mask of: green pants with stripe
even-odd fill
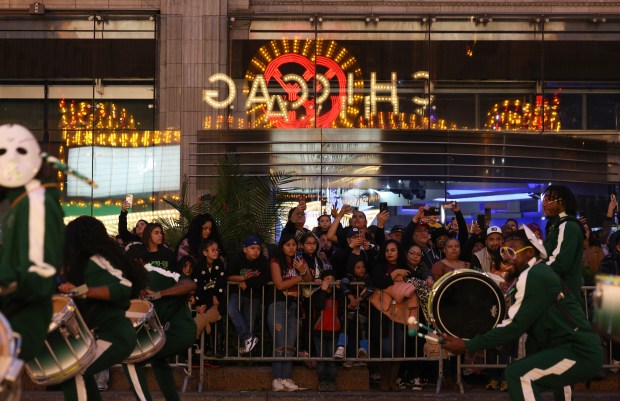
[[[62,387],[65,401],[98,401],[102,400],[94,375],[99,372],[121,362],[130,355],[136,345],[136,332],[133,328],[131,323],[126,317],[113,322],[106,322],[106,330],[95,330],[97,352],[97,356],[95,360],[86,370],[83,374],[74,377],[62,383]]]
[[[571,385],[589,380],[599,372],[603,362],[603,357],[600,348],[591,350],[589,354],[583,351],[577,352],[568,347],[547,349],[512,363],[506,368],[505,375],[508,385],[508,389],[511,401],[538,401],[542,399],[541,392],[548,390],[553,390],[555,401],[570,401],[572,396]]]
[[[189,315],[182,313],[177,313],[175,317],[167,323],[166,338],[166,342],[164,346],[155,356],[148,360],[135,364],[124,364],[123,367],[129,379],[132,390],[137,400],[144,401],[152,401],[152,397],[148,389],[146,377],[145,365],[150,364],[157,382],[166,401],[179,401],[180,397],[176,385],[172,369],[169,362],[171,357],[185,352],[192,346],[195,340],[196,330],[196,325]]]

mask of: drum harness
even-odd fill
[[[578,324],[562,305],[561,302],[566,296],[571,294],[571,292],[564,280],[561,280],[562,286],[562,290],[557,294],[555,299],[554,304],[566,323],[571,327],[574,332],[580,331],[580,328]]]

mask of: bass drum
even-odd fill
[[[12,331],[11,327],[7,319],[0,312],[0,401],[18,401],[21,396],[21,381],[23,365],[23,361],[17,358],[20,351],[21,337]]]
[[[615,341],[620,341],[620,276],[604,275],[596,275],[596,287],[593,294],[594,312],[593,324],[598,329],[601,334],[611,338]]]
[[[53,314],[45,343],[45,351],[27,363],[26,368],[28,374],[35,384],[48,385],[60,383],[84,372],[95,359],[97,350],[95,338],[85,323],[80,314],[73,299],[65,295],[52,295]]]
[[[503,320],[505,313],[505,300],[502,291],[496,283],[484,273],[469,269],[459,269],[446,274],[434,284],[429,297],[428,310],[432,322],[438,330],[446,334],[465,339],[469,339],[478,334],[483,333],[493,328]]]

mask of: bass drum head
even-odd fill
[[[505,302],[503,294],[498,285],[485,274],[475,271],[462,269],[448,273],[438,280],[433,289],[429,302],[434,323],[441,332],[457,337],[468,339],[492,329],[503,320],[505,312]]]

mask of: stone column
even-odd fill
[[[205,120],[210,117],[214,122],[218,115],[202,101],[202,90],[208,86],[208,77],[218,72],[226,72],[227,65],[228,31],[228,9],[248,9],[249,0],[211,0],[207,1],[185,0],[162,0],[161,5],[159,76],[159,128],[180,130],[182,135],[181,156],[181,175],[189,178],[189,201],[195,201],[205,188],[197,188],[197,178],[190,178],[197,168],[190,166],[198,161],[192,154],[192,142],[196,141],[196,132],[204,128]]]

